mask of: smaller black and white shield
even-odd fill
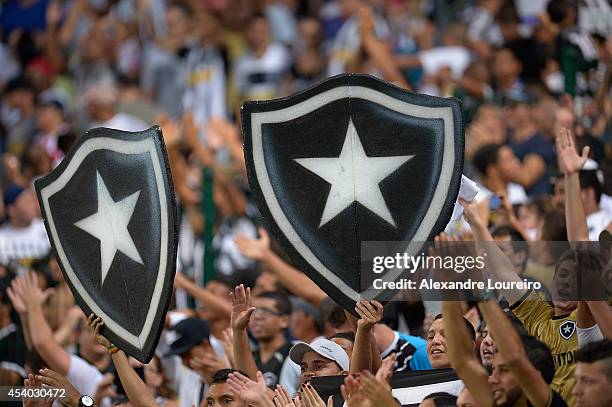
[[[246,102],[242,109],[242,124],[245,141],[245,156],[250,184],[258,206],[275,238],[283,245],[295,263],[334,300],[352,312],[356,301],[365,298],[383,299],[390,291],[373,287],[371,277],[361,272],[363,246],[369,242],[410,242],[406,252],[416,254],[424,242],[441,232],[449,221],[458,192],[463,164],[463,120],[460,103],[456,100],[414,94],[369,76],[348,74],[332,78],[310,89],[287,98],[258,102]],[[381,277],[384,282],[393,282],[402,277],[402,270],[391,270]]]
[[[155,126],[145,131],[133,133],[103,128],[91,129],[77,144],[55,170],[35,183],[36,190],[47,232],[66,280],[76,300],[87,316],[93,312],[105,322],[103,334],[114,344],[143,363],[147,363],[152,358],[160,336],[171,296],[176,262],[176,204],[167,156],[160,128]]]
[[[562,337],[566,340],[569,340],[575,332],[576,330],[576,322],[574,321],[569,320],[564,322],[559,326],[559,332],[561,336]]]

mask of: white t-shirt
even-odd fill
[[[94,397],[99,382],[102,380],[103,376],[101,372],[94,366],[90,364],[83,359],[75,355],[70,355],[70,366],[66,377],[82,395],[88,395]]]
[[[597,342],[604,339],[601,331],[597,323],[593,326],[588,328],[581,328],[577,327],[578,340],[579,348],[581,348],[590,343]]]
[[[162,358],[161,361],[166,377],[170,380],[171,386],[177,393],[180,407],[191,407],[200,405],[201,397],[205,396],[208,387],[203,383],[200,377],[197,373],[183,365],[180,357],[176,356],[170,356],[172,357]]]
[[[513,183],[511,182],[507,184],[506,191],[509,200],[512,205],[523,204],[527,202],[528,198],[524,187],[519,184]],[[493,195],[493,192],[488,189],[481,184],[479,184],[480,190],[475,198],[477,202],[481,203],[484,199],[489,198]]]
[[[39,218],[35,218],[28,227],[16,229],[9,224],[0,227],[0,264],[6,264],[13,260],[34,259],[41,258],[47,255],[50,249],[49,241],[45,230],[43,221]]]
[[[612,219],[612,196],[604,194],[601,195],[601,196],[599,205],[600,209],[607,213],[610,218]]]
[[[609,224],[612,220],[608,214],[602,210],[601,210],[587,216],[587,223],[589,234],[589,241],[598,241],[600,233],[607,228]]]

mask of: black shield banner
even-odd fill
[[[405,241],[424,242],[442,231],[449,221],[458,192],[463,164],[463,121],[460,103],[456,100],[414,94],[367,75],[348,74],[332,78],[315,87],[290,97],[269,101],[246,102],[242,108],[242,127],[245,140],[245,154],[249,181],[258,205],[274,237],[282,244],[296,264],[332,298],[349,310],[353,310],[355,302],[365,296],[381,298],[383,293],[364,286],[360,268],[362,243],[372,241]],[[384,279],[394,281],[402,275],[400,271],[385,274]]]
[[[86,315],[93,313],[101,317],[105,324],[103,334],[114,344],[143,363],[148,363],[154,354],[163,326],[164,319],[171,297],[176,261],[177,227],[176,204],[168,161],[160,127],[154,127],[145,131],[133,133],[103,128],[91,129],[48,176],[36,181],[35,186],[47,232],[66,280],[76,300]]]

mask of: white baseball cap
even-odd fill
[[[295,344],[291,349],[289,353],[289,356],[292,361],[299,365],[302,361],[304,354],[308,352],[314,352],[326,358],[334,361],[340,366],[342,370],[349,371],[349,359],[348,355],[339,345],[332,341],[324,338],[319,338],[308,344],[304,342]]]

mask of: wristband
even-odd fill
[[[113,344],[112,344],[106,348],[111,355],[115,353],[120,349],[117,347]]]

